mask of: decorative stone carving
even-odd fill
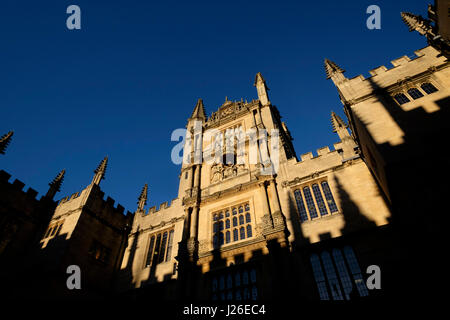
[[[224,108],[221,113],[221,117],[226,117],[234,113],[234,107],[233,105],[227,108]]]
[[[210,241],[205,240],[201,240],[198,245],[199,249],[199,253],[209,252],[207,251],[209,251],[209,247]]]
[[[195,238],[189,238],[187,241],[187,249],[190,256],[191,256],[197,251],[199,243]]]
[[[228,178],[236,176],[240,173],[245,171],[245,167],[244,164],[231,164],[215,163],[211,168],[211,183],[216,183]]]
[[[221,181],[223,178],[224,165],[221,163],[215,163],[211,168],[211,183],[215,183]]]

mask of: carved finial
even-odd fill
[[[258,72],[255,77],[254,86],[255,86],[257,90],[258,98],[263,106],[269,104],[270,104],[268,93],[269,89],[267,85],[265,80],[260,72]]]
[[[206,119],[206,115],[202,99],[198,99],[197,103],[191,116],[191,119],[200,119],[204,120]]]
[[[95,174],[93,180],[92,179],[92,184],[99,185],[102,179],[103,180],[105,178],[106,168],[107,168],[108,156],[106,156],[101,162],[97,168],[94,171]]]
[[[429,20],[425,19],[419,15],[415,15],[407,12],[401,12],[401,17],[404,22],[408,27],[410,32],[414,30],[418,32],[422,35],[431,34],[432,32],[432,28]]]
[[[332,111],[331,114],[331,120],[334,134],[335,133],[337,133],[341,140],[345,139],[346,137],[350,137],[350,135],[347,129],[348,127],[348,125],[336,114]]]
[[[145,184],[138,199],[138,203],[137,201],[138,206],[137,210],[139,211],[143,211],[144,209],[144,207],[147,203],[148,190],[148,186],[149,185]]]
[[[341,74],[345,72],[345,70],[341,68],[335,63],[332,61],[328,59],[325,59],[324,61],[325,69],[327,77],[325,78],[330,79],[333,75],[334,74]]]
[[[11,141],[12,140],[13,132],[14,131],[9,131],[9,132],[1,137],[0,138],[0,154],[5,154],[6,149]]]
[[[348,128],[348,126],[337,114],[332,111],[331,114],[331,120],[334,134],[335,133],[341,128],[345,128],[344,129]]]
[[[58,173],[58,174],[49,184],[50,187],[46,195],[47,198],[53,199],[57,192],[59,192],[64,179],[65,171],[65,169],[64,169]]]

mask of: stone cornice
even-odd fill
[[[283,181],[282,182],[281,184],[283,188],[296,186],[305,182],[319,178],[324,175],[331,172],[341,170],[349,166],[363,161],[360,157],[355,157],[357,158],[350,159],[337,166],[336,166],[322,170],[313,172],[313,173],[306,176],[301,177],[297,177],[291,180],[287,180]]]
[[[183,216],[175,217],[169,220],[165,220],[161,221],[157,224],[153,225],[150,224],[149,226],[145,228],[139,229],[139,233],[144,233],[146,232],[156,230],[164,227],[168,227],[173,225],[179,221],[184,220],[185,218],[184,214]],[[137,231],[133,231],[135,232],[130,233],[129,237],[135,236],[135,235]]]
[[[411,84],[409,83],[414,83],[422,81],[429,77],[434,73],[438,71],[442,70],[450,66],[450,62],[446,62],[442,64],[437,66],[434,65],[429,67],[428,69],[421,73],[410,76],[403,77],[403,78],[385,87],[382,87],[381,90],[391,94],[400,90],[402,90],[402,86],[406,83]],[[345,101],[350,105],[354,105],[369,99],[375,96],[377,92],[371,91],[370,93],[356,98]],[[368,79],[364,79],[364,81],[368,81],[369,77]]]
[[[201,198],[201,203],[207,203],[215,200],[221,198],[221,197],[230,195],[246,190],[257,187],[262,183],[265,183],[265,181],[269,181],[274,178],[273,177],[268,175],[266,176],[259,176],[259,178],[253,179],[250,181],[245,183],[239,184],[233,187],[229,188],[225,190],[219,191],[209,195],[207,195]]]

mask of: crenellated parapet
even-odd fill
[[[150,214],[160,214],[164,213],[164,210],[167,209],[171,208],[171,207],[178,199],[179,198],[174,198],[176,199],[172,199],[169,203],[168,201],[162,203],[157,207],[158,206],[153,206],[148,209],[146,213],[145,210],[142,215],[142,216],[146,216]]]
[[[13,182],[9,182],[11,175],[3,170],[0,170],[0,189],[5,199],[9,199],[11,203],[15,206],[29,206],[33,203],[38,203],[40,200],[37,199],[38,192],[30,187],[25,191],[25,184],[21,181],[16,178]]]
[[[382,65],[369,71],[371,76],[367,78],[361,75],[335,83],[339,91],[343,103],[353,105],[371,97],[373,93],[382,88],[393,93],[408,84],[413,85],[415,81],[420,81],[429,77],[435,72],[449,66],[448,60],[432,47],[429,46],[414,52],[415,56],[410,57],[406,55],[391,61],[392,69]]]
[[[299,178],[310,178],[318,174],[318,173],[339,167],[343,165],[347,162],[359,158],[359,155],[355,153],[353,157],[349,158],[344,158],[342,142],[338,142],[333,145],[335,149],[331,150],[329,146],[325,146],[316,150],[315,154],[312,152],[303,153],[300,157],[300,162],[295,159],[290,159],[287,163],[289,176]]]

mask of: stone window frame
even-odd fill
[[[89,257],[95,261],[101,264],[106,265],[108,264],[108,261],[111,255],[112,250],[104,245],[104,244],[96,239],[93,239],[89,248],[88,253]]]
[[[60,220],[50,224],[43,236],[42,240],[46,239],[50,239],[56,237],[54,236],[58,235],[61,230],[63,223],[64,225],[64,220]]]
[[[150,233],[148,236],[147,245],[146,243],[145,252],[142,268],[144,269],[148,268],[152,268],[154,265],[154,259],[155,247],[157,240],[158,235],[162,236],[159,245],[159,249],[161,249],[163,244],[162,240],[166,232],[167,234],[166,241],[164,247],[164,257],[162,261],[158,260],[155,266],[156,266],[162,263],[166,263],[172,261],[173,251],[173,247],[174,247],[173,243],[175,235],[175,226],[171,226],[162,230]],[[152,237],[154,237],[154,241],[152,247],[151,253],[149,252],[151,243],[152,241]],[[170,252],[170,257],[168,256],[168,252]],[[158,259],[160,259],[160,255],[158,255]],[[170,234],[172,233],[172,239],[170,235]],[[172,242],[169,241],[172,240]]]
[[[393,100],[398,104],[396,105],[402,106],[410,103],[420,99],[433,93],[441,91],[440,86],[434,80],[429,77],[428,78],[412,81],[408,81],[405,83],[399,83],[399,87],[391,92],[391,96]],[[421,86],[426,83],[429,83],[437,89],[437,91],[430,93],[424,91]],[[414,99],[407,91],[411,89],[416,89],[424,96]],[[403,94],[410,100],[402,104],[399,103],[394,97],[399,94]]]
[[[249,200],[243,200],[222,206],[221,208],[212,210],[209,215],[210,223],[209,221],[210,229],[208,233],[212,250],[222,249],[228,246],[240,243],[256,237],[256,220],[253,201]],[[223,233],[223,244],[219,244],[215,246],[214,238],[216,233]],[[219,222],[222,221],[224,226],[221,231],[218,223],[216,231],[215,223]],[[224,217],[217,220],[214,219],[214,215],[220,215],[221,212]],[[241,228],[244,228],[245,238],[241,239]],[[230,240],[227,244],[227,238],[226,231],[230,231]],[[234,240],[234,231],[237,230],[238,236],[238,240]],[[226,228],[226,222],[227,218],[230,222],[230,229]],[[248,225],[251,225],[251,236],[248,236]],[[240,223],[239,218],[242,214],[244,221],[243,225]],[[237,222],[235,227],[233,223],[233,218],[236,218]],[[243,212],[239,213],[239,207],[243,206]],[[247,219],[247,214],[250,214],[250,223]],[[236,209],[236,215],[233,214],[233,209]],[[247,205],[249,206],[249,210],[245,210]],[[229,216],[225,215],[228,210]],[[217,238],[219,242],[221,238]]]
[[[341,214],[341,209],[337,203],[335,193],[332,189],[330,185],[329,181],[327,177],[322,178],[300,184],[296,185],[291,188],[291,192],[293,197],[299,218],[301,223],[305,223],[336,215]],[[313,200],[317,216],[316,218],[311,218],[310,210],[307,203],[304,193],[304,188],[308,186]],[[326,207],[327,213],[326,215],[322,215],[312,186],[316,184],[319,186],[319,190]],[[302,221],[300,218],[300,211],[297,204],[297,200],[295,194],[298,189],[302,198],[303,204],[305,208],[307,217],[309,219]],[[327,183],[329,189],[335,205],[336,205],[337,211],[331,212],[330,206],[325,195],[322,184],[323,182]]]
[[[344,247],[330,248],[324,250],[311,252],[309,259],[320,300],[351,300],[351,293],[360,297],[365,297],[369,296],[369,292],[366,286],[361,268],[353,247],[349,245],[345,245]]]

